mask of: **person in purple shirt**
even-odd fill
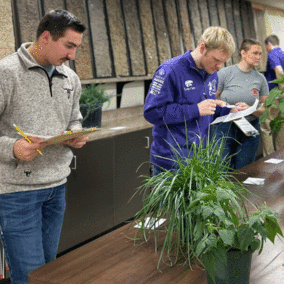
[[[157,174],[163,169],[169,170],[175,168],[176,166],[173,160],[174,156],[172,146],[181,154],[187,156],[188,150],[193,142],[199,143],[201,139],[207,138],[209,125],[216,117],[228,114],[231,109],[224,107],[226,103],[216,99],[216,95],[218,83],[218,78],[216,72],[222,67],[224,62],[228,61],[235,50],[235,44],[232,36],[226,29],[219,27],[209,27],[202,35],[195,50],[191,51],[190,50],[179,56],[172,58],[160,65],[155,73],[145,101],[144,112],[144,116],[146,120],[153,124],[153,142],[151,146],[151,159],[153,174]]]
[[[270,92],[274,87],[281,89],[284,87],[283,84],[279,84],[271,83],[271,81],[281,78],[280,74],[283,74],[284,66],[284,52],[279,46],[279,38],[275,35],[270,35],[265,39],[265,43],[266,49],[268,53],[267,65],[266,74],[265,76],[267,80]],[[274,138],[270,133],[270,128],[269,124],[271,120],[275,119],[280,113],[279,106],[279,102],[277,98],[273,103],[273,105],[269,108],[268,119],[261,124],[261,132],[263,144],[263,155],[265,156],[270,154],[277,150],[281,149],[284,145],[284,126],[282,126],[281,130],[274,135]]]

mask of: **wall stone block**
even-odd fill
[[[156,70],[158,66],[158,60],[156,43],[152,12],[151,8],[151,4],[150,0],[142,0],[138,1],[139,6],[139,10],[142,28],[143,37],[145,52],[146,61],[147,69],[147,75],[151,75],[152,76]]]
[[[202,32],[209,27],[210,27],[209,13],[208,12],[207,0],[200,0],[198,1],[199,3],[199,8],[201,17],[202,25]]]
[[[178,0],[180,16],[181,18],[182,31],[184,47],[185,50],[192,50],[194,47],[194,43],[193,39],[192,28],[190,24],[189,13],[187,2],[187,0]]]
[[[63,9],[64,9],[64,5],[63,0],[44,0],[44,12],[45,14],[52,10]]]
[[[175,0],[165,0],[166,16],[168,20],[168,26],[169,32],[170,42],[172,57],[178,56],[182,53],[181,42],[180,38],[179,29],[178,17],[176,7]]]
[[[157,44],[159,55],[159,62],[160,64],[164,62],[168,59],[172,57],[171,54],[170,48],[169,37],[168,32],[166,27],[164,11],[162,0],[152,0],[153,6],[154,21],[156,30]]]
[[[38,1],[36,0],[19,0],[17,1],[16,2],[16,8],[18,12],[19,21],[20,25],[20,31],[21,41],[22,43],[27,42],[31,42],[35,41],[36,37],[36,30],[38,26],[40,20],[39,18]]]
[[[0,60],[5,57],[15,52],[15,43],[13,26],[12,19],[12,10],[10,1],[2,0],[0,0],[0,9],[1,13],[0,20]]]
[[[122,13],[121,9],[120,0],[106,0],[107,11],[110,31],[111,44],[113,52],[115,69],[116,76],[130,76],[128,60],[127,55],[127,51],[125,34],[124,25],[122,17]]]
[[[196,46],[198,41],[202,34],[203,33],[201,20],[201,16],[199,11],[198,0],[188,0],[190,13],[191,21],[193,24],[193,30],[195,46]]]
[[[208,0],[209,9],[210,21],[212,26],[220,26],[218,11],[218,6],[217,2],[220,2],[217,0]]]
[[[109,42],[108,32],[106,24],[106,17],[105,17],[103,1],[101,0],[90,0],[88,4],[89,4],[90,21],[92,38],[93,44],[93,49],[95,61],[96,77],[111,77],[113,73],[111,59],[110,47]]]
[[[86,79],[93,78],[92,63],[91,51],[90,44],[90,40],[88,35],[89,31],[88,29],[84,34],[83,39],[81,45],[77,49],[77,53],[75,61],[76,71],[80,79]],[[67,7],[65,8],[72,13],[81,20],[84,25],[88,26],[87,17],[86,13],[85,8],[84,0],[67,0],[66,3]]]
[[[136,76],[140,75],[145,76],[146,72],[144,60],[144,53],[142,45],[142,41],[141,26],[138,17],[136,2],[136,0],[124,0],[123,3],[124,18],[125,18],[127,36],[130,55],[131,69],[132,75]]]

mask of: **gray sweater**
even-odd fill
[[[16,159],[13,154],[13,146],[16,141],[21,138],[13,126],[13,123],[20,127],[23,132],[47,136],[57,135],[68,129],[72,130],[81,128],[81,123],[82,117],[79,108],[79,99],[81,92],[81,83],[76,73],[64,65],[57,66],[50,80],[45,70],[40,66],[36,62],[26,49],[31,43],[25,43],[19,48],[17,52],[1,60],[0,61],[0,194],[54,187],[62,184],[66,182],[66,178],[70,173],[70,165],[73,156],[72,152],[68,146],[62,144],[54,146],[48,146],[42,150],[44,156],[38,155],[33,161],[20,161]]]

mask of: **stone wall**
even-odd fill
[[[35,37],[35,30],[42,15],[51,9],[63,8],[70,11],[79,17],[88,28],[83,38],[82,44],[78,49],[76,61],[70,65],[77,73],[82,80],[98,79],[102,82],[112,79],[120,80],[140,78],[151,78],[158,65],[170,58],[183,53],[187,50],[195,47],[199,38],[205,29],[211,25],[219,25],[228,29],[233,34],[238,48],[244,37],[255,37],[253,14],[251,3],[245,0],[55,0],[10,0],[13,5],[13,9],[16,37],[16,48],[24,41],[33,41]],[[3,27],[10,27],[9,31],[11,34],[11,9],[8,4],[9,0],[0,0],[5,11],[8,9],[10,14],[9,21]],[[231,63],[235,63],[239,60],[236,52],[232,58]],[[6,29],[0,36],[11,40],[14,36],[5,36]],[[7,44],[2,39],[0,47],[2,51],[2,46]]]
[[[0,59],[1,59],[14,52],[15,50],[15,41],[13,28],[12,17],[12,12],[11,5],[10,1],[4,0],[0,0],[0,52]]]

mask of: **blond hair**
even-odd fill
[[[207,51],[208,51],[216,49],[220,49],[225,53],[230,56],[235,52],[235,44],[234,40],[232,36],[227,29],[223,28],[219,26],[213,26],[206,29],[199,40],[198,44],[203,43],[204,43]]]

